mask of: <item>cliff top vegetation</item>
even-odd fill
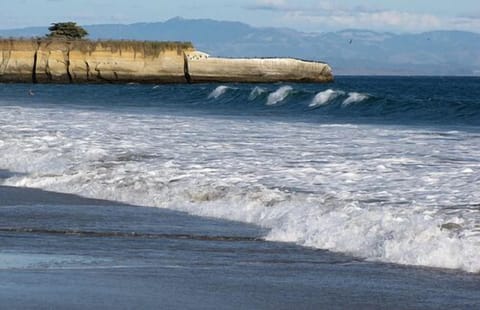
[[[66,39],[81,39],[87,36],[88,33],[83,27],[79,26],[74,22],[60,22],[58,23],[54,23],[47,29],[51,32],[45,36],[51,38]]]
[[[63,45],[65,49],[74,50],[79,50],[85,53],[90,53],[94,52],[98,49],[106,49],[114,53],[131,50],[137,53],[149,56],[156,57],[162,52],[167,51],[176,50],[178,54],[182,54],[186,50],[191,50],[195,48],[191,42],[167,41],[146,41],[124,40],[99,40],[77,39],[70,39],[51,37],[39,37],[35,38],[0,38],[0,50],[25,49],[35,49],[42,46],[46,48],[62,48]]]

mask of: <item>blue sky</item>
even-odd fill
[[[52,22],[72,20],[82,24],[125,23],[162,21],[177,16],[188,18],[207,18],[245,22],[255,26],[287,27],[303,31],[318,32],[355,28],[397,32],[418,32],[444,29],[466,30],[480,32],[480,0],[295,0],[201,0],[41,0],[0,0],[0,29],[48,25]]]

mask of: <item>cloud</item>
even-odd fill
[[[393,10],[388,10],[378,7],[361,6],[349,7],[334,2],[329,0],[320,1],[307,5],[299,5],[299,1],[275,0],[259,0],[253,5],[246,8],[250,10],[266,10],[279,13],[283,23],[296,27],[331,30],[347,28],[355,28],[390,31],[400,31],[417,32],[444,29],[467,30],[478,31],[480,28],[480,17],[474,16],[446,17],[425,13],[421,13]]]
[[[309,6],[298,4],[298,1],[276,0],[257,0],[255,4],[246,6],[247,9],[252,10],[263,10],[268,11],[287,12],[302,11],[306,11],[314,9],[330,10],[334,9],[336,5],[330,1],[321,1],[317,2],[313,5],[307,5]]]
[[[470,30],[475,32],[479,32],[480,28],[480,17],[476,17],[472,16],[470,17],[461,16],[459,17],[451,18],[447,20],[446,20],[445,24],[448,25],[446,29],[463,30]]]
[[[287,13],[284,17],[288,20],[296,22],[308,22],[315,25],[324,26],[331,28],[367,28],[392,30],[392,29],[412,31],[421,31],[441,28],[442,22],[437,16],[426,14],[418,14],[396,11],[353,12],[345,11],[337,11],[326,14],[312,14],[308,12],[300,11],[293,11]]]
[[[246,8],[250,10],[256,10],[277,11],[287,11],[290,9],[285,0],[263,0],[259,1],[256,1],[256,3],[252,5],[248,5]]]

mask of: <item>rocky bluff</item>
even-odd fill
[[[67,83],[123,83],[127,82],[150,83],[187,83],[210,82],[329,82],[333,80],[331,68],[326,63],[306,61],[289,58],[216,58],[195,50],[191,43],[182,42],[99,41],[77,40],[73,41],[40,39],[0,39],[0,82]]]

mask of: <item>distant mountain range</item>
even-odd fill
[[[437,31],[418,34],[405,34],[383,33],[364,30],[345,30],[336,32],[316,33],[307,33],[285,28],[259,28],[238,22],[220,21],[205,19],[185,19],[177,17],[163,22],[150,23],[93,25],[85,26],[92,39],[122,39],[192,41],[196,48],[212,55],[228,57],[293,57],[305,59],[327,61],[333,68],[335,74],[404,75],[471,75],[480,76],[480,34],[460,31]],[[0,30],[0,37],[21,37],[42,36],[48,31],[47,26],[20,29]]]

